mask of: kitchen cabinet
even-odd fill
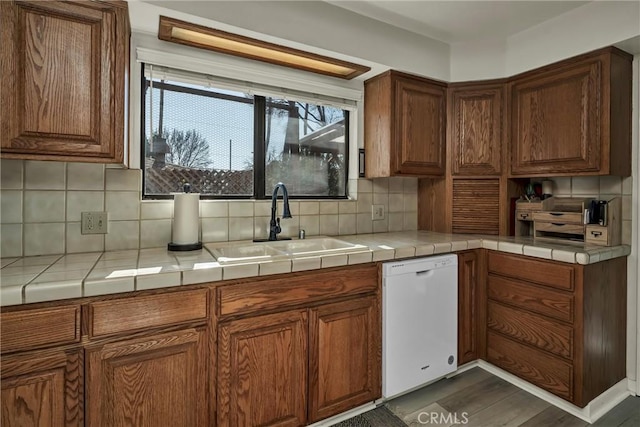
[[[290,273],[286,280],[269,278],[219,287],[217,291],[218,315],[218,425],[262,425],[295,426],[309,424],[381,397],[381,314],[379,298],[378,267],[372,263],[346,268],[339,268],[313,272]]]
[[[154,427],[159,426],[188,426],[205,425],[209,424],[207,395],[208,371],[207,335],[205,329],[200,327],[150,335],[138,338],[90,345],[86,347],[86,406],[88,426],[130,425]]]
[[[499,176],[502,170],[503,128],[505,121],[504,116],[505,88],[505,82],[479,83],[450,84],[448,91],[448,108],[449,144],[451,155],[451,173],[455,176]]]
[[[2,426],[48,425],[53,426],[81,426],[83,418],[82,403],[83,398],[82,385],[82,352],[79,345],[80,335],[80,307],[76,305],[67,305],[60,307],[22,310],[17,312],[4,312],[0,315],[2,360],[1,371],[2,392],[1,390]]]
[[[265,426],[269,425],[286,426],[298,426],[306,424],[307,397],[307,365],[308,355],[307,332],[307,310],[293,310],[280,313],[230,321],[219,326],[218,343],[218,426]]]
[[[122,1],[2,1],[0,5],[1,43],[3,47],[0,83],[0,97],[3,101],[0,138],[2,157],[14,158],[113,163],[123,163],[126,134],[126,93],[128,89],[129,27],[127,3]]]
[[[482,250],[475,250],[458,253],[458,366],[475,360],[484,356],[483,345],[486,341],[485,312],[486,296],[484,291],[482,277],[483,254]]]
[[[374,296],[325,305],[310,310],[309,332],[310,359],[309,366],[309,422],[314,422],[342,412],[359,405],[375,400],[379,395],[381,384],[381,368],[379,354],[381,327],[380,311]]]
[[[446,121],[446,84],[431,80],[394,71],[389,71],[365,82],[364,130],[365,146],[365,173],[368,178],[402,175],[425,176],[442,176],[445,171]]]
[[[488,255],[486,360],[491,363],[580,407],[584,407],[594,398],[626,377],[626,257],[618,258],[587,265],[567,264],[515,255],[509,255],[490,251]]]
[[[511,84],[511,139],[512,143],[511,174],[515,176],[602,175],[630,176],[631,170],[631,106],[632,56],[615,48],[611,47],[573,58],[514,77]]]

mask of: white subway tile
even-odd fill
[[[288,219],[281,219],[281,229],[282,231],[279,237],[286,237],[297,238],[300,228],[300,215],[293,215],[293,217]]]
[[[386,211],[388,211],[389,201],[389,195],[385,193],[374,193],[373,196],[373,204],[378,205],[382,205],[384,206]]]
[[[334,201],[321,201],[319,206],[321,215],[336,214],[338,214],[338,202]]]
[[[340,201],[339,204],[339,213],[340,215],[345,214],[355,214],[357,211],[357,202],[353,201]]]
[[[356,208],[357,213],[369,213],[371,212],[371,208],[373,201],[372,193],[362,193],[364,194],[359,194],[358,199],[356,203],[357,205],[357,210]]]
[[[388,212],[404,212],[404,199],[406,195],[402,194],[389,194],[388,208]]]
[[[404,226],[404,214],[401,212],[391,212],[387,214],[389,219],[388,224],[388,231],[391,232],[398,231],[402,231]]]
[[[105,167],[103,164],[95,163],[79,163],[71,162],[67,164],[67,190],[98,190],[103,191],[105,187]]]
[[[389,178],[376,178],[372,180],[373,188],[373,193],[388,193],[389,191]]]
[[[366,263],[372,262],[372,252],[368,251],[370,252],[364,252],[352,253],[348,254],[348,263],[349,265]]]
[[[301,215],[319,215],[320,210],[318,201],[302,201],[300,202],[299,213]],[[270,213],[266,214],[270,216]]]
[[[24,161],[20,160],[6,159],[0,159],[0,187],[2,190],[11,189],[23,189],[23,179]]]
[[[345,235],[356,234],[356,214],[339,214],[339,226],[338,233],[341,235]]]
[[[358,179],[358,195],[360,196],[361,193],[370,193],[374,190],[373,189],[372,181],[368,179],[360,178],[362,179]]]
[[[339,235],[339,224],[338,215],[324,215],[320,214],[320,235]]]
[[[259,275],[261,276],[277,274],[290,273],[292,270],[292,262],[289,260],[283,260],[281,261],[275,261],[260,263],[259,266]]]
[[[115,221],[138,220],[140,217],[140,193],[129,191],[107,191],[105,194],[105,205],[108,215],[109,221]]]
[[[137,169],[132,169],[108,168],[105,172],[105,188],[109,191],[136,191],[140,192],[142,188],[141,185],[141,170]]]
[[[66,210],[66,221],[74,221],[78,222],[81,221],[81,212],[89,212],[104,211],[104,197],[105,193],[102,191],[67,191],[66,195],[67,199]]]
[[[24,256],[40,255],[59,254],[65,253],[65,223],[34,223],[24,225]]]
[[[65,177],[66,163],[62,162],[35,161],[27,160],[25,163],[25,189],[52,190],[65,190]]]
[[[321,265],[321,257],[306,257],[304,258],[293,258],[292,263],[292,271],[294,272],[299,271],[303,271],[316,269],[320,269]]]
[[[622,178],[615,176],[600,176],[600,187],[599,194],[613,194],[617,195],[622,194]]]
[[[402,177],[392,177],[390,178],[389,179],[389,193],[403,193],[404,191],[404,178]]]
[[[338,254],[334,255],[330,255],[322,256],[321,262],[322,268],[327,268],[347,265],[348,261],[348,256],[345,254]]]
[[[384,219],[372,221],[373,227],[373,233],[389,232],[388,231],[388,215],[386,215]]]
[[[271,214],[271,202],[269,201],[257,201],[255,202],[254,203],[254,216],[258,217],[259,216],[270,216]]]
[[[22,199],[23,193],[22,191],[2,190],[0,194],[0,219],[2,224],[15,223],[23,223]]]
[[[300,229],[306,230],[305,231],[306,236],[315,236],[320,234],[320,215],[305,215],[299,217],[300,223]]]
[[[171,219],[162,219],[158,220],[144,220],[140,221],[140,248],[167,247],[167,244],[171,242],[172,236]]]
[[[417,204],[418,206],[417,194],[405,194],[404,197],[404,211],[407,212],[417,212]]]
[[[104,251],[105,245],[105,235],[101,234],[87,234],[83,235],[81,232],[81,222],[68,222],[66,225],[66,252],[69,253],[98,252]]]
[[[554,182],[553,189],[553,196],[569,196],[572,194],[571,185],[571,177],[555,177],[550,179]]]
[[[407,176],[404,180],[404,193],[413,194],[417,194],[418,188],[418,178],[408,177]]]
[[[201,201],[200,204],[201,215],[203,218],[216,217],[229,217],[229,203],[225,201]]]
[[[155,201],[147,200],[141,202],[140,207],[140,218],[143,220],[166,219],[171,219],[173,215],[173,201],[166,200],[160,201]]]
[[[29,223],[40,222],[38,223],[49,222],[65,222],[65,191],[24,191],[24,222]]]
[[[241,201],[239,202],[228,202],[229,208],[229,217],[254,217],[254,203],[251,201]]]
[[[371,213],[370,212],[366,213],[358,213],[356,219],[356,234],[368,234],[373,232],[373,222],[371,218]]]
[[[240,240],[254,239],[254,229],[253,231],[254,222],[253,217],[249,217],[245,218],[241,217],[229,217],[229,241]]]
[[[406,231],[413,231],[418,229],[418,223],[417,212],[404,212],[404,219],[403,230]]]
[[[595,176],[583,176],[579,177],[572,177],[572,195],[576,196],[590,196],[599,194],[599,177]]]
[[[105,251],[111,251],[131,249],[139,249],[139,221],[109,221],[109,231],[105,238]]]
[[[227,217],[222,218],[204,218],[201,220],[202,228],[202,242],[214,242],[229,241],[229,221]]]

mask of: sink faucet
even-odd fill
[[[277,197],[279,189],[282,189],[283,197],[283,211],[282,218],[292,218],[290,211],[288,200],[288,192],[285,185],[281,182],[278,182],[275,187],[272,196],[271,216],[270,223],[269,241],[273,241],[278,240],[277,236],[281,231],[280,222],[280,218],[277,217]]]

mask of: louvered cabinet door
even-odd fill
[[[499,179],[455,179],[453,182],[453,196],[452,233],[473,234],[480,234],[499,235],[500,204],[499,202],[500,188],[500,183]]]

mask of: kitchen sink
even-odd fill
[[[326,237],[301,240],[296,240],[276,243],[277,247],[288,254],[295,257],[304,256],[310,256],[334,254],[368,250],[367,246],[346,242],[338,239]]]
[[[210,244],[205,245],[207,248],[220,264],[226,264],[247,263],[273,260],[277,259],[286,258],[287,254],[275,248],[268,243],[254,243],[256,244],[215,246]]]
[[[206,244],[206,247],[220,264],[233,264],[272,261],[293,257],[316,256],[367,251],[369,247],[358,244],[354,244],[337,239],[328,237],[315,238],[300,240],[287,240],[262,242],[258,243],[237,245],[231,244],[222,245]]]

